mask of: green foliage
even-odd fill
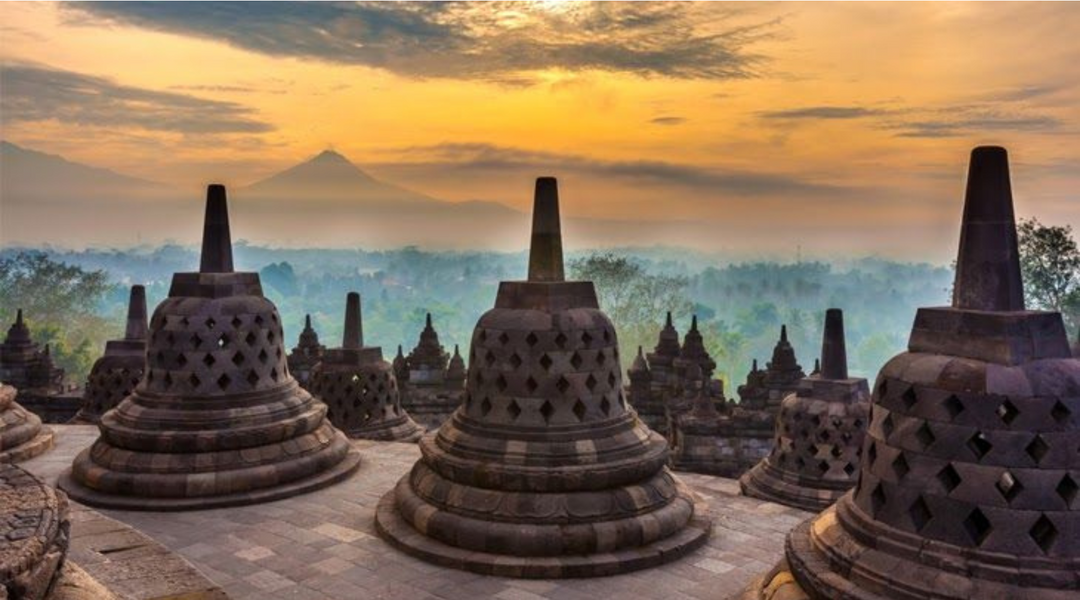
[[[69,382],[82,383],[108,336],[117,332],[102,315],[102,300],[113,289],[104,270],[88,271],[80,267],[55,260],[43,252],[22,252],[0,257],[0,306],[4,307],[5,326],[14,319],[16,309],[21,308],[35,340],[43,346],[49,344],[53,361],[65,370]]]
[[[1080,253],[1070,226],[1047,226],[1033,218],[1019,222],[1018,228],[1020,261],[1024,280],[1026,301],[1028,307],[1061,312],[1070,328],[1075,328],[1080,323]]]

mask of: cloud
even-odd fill
[[[640,160],[636,161],[604,160],[569,154],[562,154],[481,143],[444,143],[435,145],[403,148],[396,151],[398,159],[386,165],[398,168],[438,168],[458,172],[499,173],[511,170],[524,170],[530,173],[553,172],[568,172],[585,173],[598,178],[609,178],[664,188],[675,187],[717,195],[756,196],[783,194],[833,197],[851,189],[809,181],[786,174],[754,172],[717,167],[713,168],[659,161]]]
[[[785,120],[804,119],[822,119],[829,120],[854,119],[883,114],[884,110],[853,106],[814,106],[799,108],[762,112],[758,115],[766,119],[781,119]]]
[[[261,54],[381,68],[407,77],[475,79],[521,85],[522,74],[554,69],[570,71],[596,70],[690,79],[751,78],[762,58],[747,50],[751,43],[769,35],[777,22],[745,23],[738,11],[686,4],[620,3],[571,3],[561,6],[521,2],[477,3],[348,3],[126,2],[83,2],[64,5],[70,22],[93,25],[102,21],[219,41]]]
[[[992,111],[978,109],[972,110],[961,107],[937,112],[936,116],[918,117],[908,121],[902,121],[890,124],[886,127],[899,130],[897,137],[918,138],[936,138],[955,137],[974,132],[1055,132],[1063,125],[1062,121],[1054,117],[1043,115],[1030,115]]]
[[[208,100],[184,94],[157,91],[118,84],[109,79],[31,64],[4,64],[0,71],[0,109],[5,123],[53,120],[73,125],[103,127],[128,127],[146,130],[191,134],[260,133],[272,130],[272,126],[258,119],[251,108],[231,102]]]
[[[650,120],[650,123],[660,125],[668,126],[681,124],[687,121],[687,119],[683,117],[671,116],[664,116],[662,117],[657,117]]]

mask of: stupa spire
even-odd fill
[[[347,296],[345,319],[345,324],[342,347],[346,349],[358,349],[363,347],[363,337],[361,315],[361,306],[360,295],[356,292],[349,292]]]
[[[953,308],[988,311],[1021,311],[1025,309],[1007,153],[1003,147],[984,146],[973,149],[970,160],[953,295]]]
[[[848,375],[845,338],[843,322],[843,312],[839,309],[834,308],[826,310],[820,365],[821,378],[838,380],[847,379]]]
[[[225,186],[218,184],[212,184],[208,186],[202,245],[200,269],[200,273],[230,273],[234,271],[229,221]]]
[[[17,315],[15,323],[18,326],[24,326],[23,312],[23,308],[18,308],[17,311]]]
[[[133,285],[130,292],[126,326],[125,339],[134,341],[145,340],[148,334],[147,313],[147,308],[145,291],[145,287],[141,285]]]
[[[310,314],[306,314],[305,317],[305,329],[310,329],[312,328],[311,323],[311,318]]]
[[[787,333],[786,324],[783,324],[781,329],[780,342],[786,342],[788,341],[788,337]]]
[[[536,179],[528,277],[529,282],[564,282],[564,268],[558,200],[557,180],[553,177],[541,177]]]

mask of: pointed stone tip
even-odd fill
[[[783,324],[781,328],[781,332],[780,339],[781,342],[787,342],[788,338],[786,324]]]
[[[755,357],[752,362],[752,372],[757,372],[758,370],[758,361]]]
[[[23,309],[18,307],[17,312],[16,320],[15,322],[19,325],[23,325],[24,323],[23,313]]]
[[[454,347],[454,356],[456,357],[460,357],[459,348],[458,344],[455,344]]]
[[[673,327],[672,311],[667,311],[666,318],[666,324],[665,322],[666,327]]]
[[[989,311],[1024,311],[1023,291],[1007,152],[1004,148],[995,146],[982,146],[972,149],[969,167],[954,286],[953,307],[963,309]]]
[[[130,291],[125,337],[128,340],[145,340],[148,336],[147,307],[145,289],[144,285],[133,285]]]
[[[400,343],[397,347],[397,356],[399,357],[403,357],[403,348],[401,344]]]
[[[843,312],[839,309],[833,308],[826,311],[821,355],[819,366],[821,377],[825,379],[839,380],[848,378],[848,371],[846,353],[846,346],[843,321]]]
[[[359,293],[350,291],[347,295],[345,321],[345,327],[342,347],[348,349],[360,349],[363,345],[362,323],[361,316],[361,301]]]
[[[429,311],[426,315],[426,327],[431,329],[432,325],[432,317],[430,312]]]
[[[528,280],[536,282],[557,282],[565,280],[558,197],[557,182],[554,177],[540,177],[536,179],[529,265]]]
[[[201,254],[200,273],[233,273],[233,261],[230,229],[225,186],[218,184],[208,185]]]
[[[692,331],[697,331],[698,327],[698,319],[696,314],[692,316],[691,332]]]
[[[638,347],[637,356],[639,357],[643,357],[643,348],[640,344]]]

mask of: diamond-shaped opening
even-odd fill
[[[1058,531],[1051,520],[1043,513],[1029,531],[1029,535],[1044,552],[1048,554],[1053,547],[1059,535]]]
[[[204,341],[197,333],[192,335],[192,342],[193,348],[198,349]]]
[[[217,344],[220,349],[226,347],[230,340],[227,334],[222,334],[218,339]]]
[[[918,401],[918,396],[915,391],[914,386],[910,386],[904,393],[901,397],[904,405],[907,409],[911,409]]]
[[[867,457],[871,466],[876,462],[877,454],[876,443],[871,441],[869,448],[867,452]]]
[[[884,435],[886,439],[890,436],[894,429],[894,426],[891,413],[885,416],[885,418],[882,422],[882,428]]]
[[[992,445],[983,433],[980,431],[972,435],[967,442],[967,446],[976,457],[976,458],[981,460],[992,449]]]
[[[540,358],[539,363],[544,370],[549,370],[553,363],[553,361],[546,353]]]
[[[923,498],[919,496],[908,509],[908,513],[916,530],[921,531],[932,518],[932,513]]]
[[[583,359],[579,353],[575,351],[571,357],[570,362],[572,366],[576,369],[580,368],[583,363]]]
[[[830,453],[834,458],[839,458],[843,455],[843,450],[837,445],[832,445]]]
[[[509,335],[505,332],[502,332],[498,338],[499,343],[505,346],[508,342],[509,344],[510,339]]]
[[[203,362],[208,368],[213,366],[216,362],[216,360],[211,353],[207,353],[204,357]]]
[[[608,416],[610,412],[611,404],[607,397],[604,397],[600,404],[600,408],[602,412],[605,416]]]
[[[238,367],[244,363],[245,359],[244,355],[238,351],[233,355],[232,360],[233,364]]]
[[[597,365],[601,367],[605,364],[606,360],[606,355],[602,350],[597,353],[596,360]]]
[[[246,379],[251,387],[255,387],[259,380],[259,374],[253,369],[249,369]]]
[[[603,332],[603,339],[605,343],[610,343],[611,339],[611,332],[608,331],[610,330],[604,329]]]
[[[894,460],[891,465],[894,473],[896,474],[898,480],[902,480],[910,471],[910,467],[903,453],[900,453]]]
[[[487,336],[486,330],[481,329],[478,335],[478,341],[482,342],[486,342]]]
[[[480,410],[481,408],[481,416],[487,416],[490,412],[492,408],[492,404],[489,399],[485,397],[481,403]]]
[[[1034,439],[1029,443],[1025,450],[1030,457],[1034,460],[1038,465],[1049,451],[1051,449],[1042,438],[1041,435],[1036,435]]]
[[[962,480],[959,474],[951,464],[947,464],[937,475],[937,478],[947,493],[951,493],[962,481]]]
[[[830,469],[829,463],[825,460],[821,460],[818,464],[818,469],[822,475],[826,474]]]
[[[1064,501],[1069,508],[1080,491],[1080,487],[1070,474],[1066,473],[1055,488],[1056,492]]]
[[[507,411],[512,421],[516,421],[521,414],[522,410],[515,400],[511,400],[507,408]]]
[[[855,472],[856,468],[853,463],[847,462],[843,469],[846,474],[850,476]]]
[[[349,380],[354,383],[358,383],[361,379],[359,375],[354,373]]]
[[[501,373],[496,380],[496,386],[500,392],[504,392],[508,387],[508,383],[505,377]]]
[[[510,362],[513,367],[516,368],[520,367],[523,361],[521,357],[515,352],[510,357]]]
[[[267,338],[268,342],[273,343],[274,343],[276,339],[276,335],[274,331],[275,330],[271,330],[267,332]]]
[[[590,345],[594,338],[590,335],[588,331],[584,331],[581,336],[581,339],[584,345],[587,347]]]
[[[989,534],[992,528],[990,522],[979,508],[975,508],[967,517],[962,524],[972,541],[977,545],[981,545]]]
[[[563,348],[568,340],[568,338],[560,331],[555,338],[555,343],[559,348]]]
[[[269,356],[265,350],[266,349],[261,349],[257,357],[261,363],[265,364],[268,360]]]
[[[235,317],[231,320],[231,324],[234,329],[240,327],[242,323],[242,320],[238,317],[240,316],[233,316]]]
[[[951,418],[955,418],[959,414],[964,411],[965,407],[959,398],[954,394],[947,397],[943,402],[943,406],[949,414]]]
[[[800,456],[801,457],[797,457],[795,462],[797,467],[801,470],[805,467],[806,463],[804,459]]]
[[[915,436],[924,449],[928,448],[936,441],[936,437],[933,432],[928,422],[924,422],[916,432]]]
[[[194,372],[190,375],[189,380],[190,385],[194,388],[198,388],[201,383],[201,381]]]
[[[560,377],[556,384],[557,389],[561,393],[565,393],[570,387],[570,382],[564,377]]]
[[[163,379],[164,383],[167,387],[171,387],[173,383],[173,379],[171,375],[171,372],[168,371],[167,370]]]
[[[590,391],[594,391],[596,386],[599,383],[591,373],[585,381],[586,386]]]
[[[1008,471],[1004,471],[995,483],[996,488],[1007,501],[1011,503],[1025,487]]]
[[[526,381],[526,387],[529,393],[534,393],[538,389],[539,385],[537,381],[533,377],[529,376]]]
[[[227,389],[231,381],[227,374],[223,374],[218,378],[217,383],[218,387],[223,391]]]
[[[572,410],[575,415],[580,422],[584,419],[586,412],[586,407],[584,403],[578,398],[573,406]]]
[[[166,336],[166,341],[171,348],[175,343],[176,339],[173,333],[169,332]]]
[[[249,331],[244,339],[245,343],[249,346],[253,346],[256,342],[257,338],[254,332]]]
[[[540,413],[546,423],[550,423],[550,420],[553,415],[555,411],[555,407],[548,401],[545,401],[540,408]]]
[[[539,341],[539,337],[533,332],[530,332],[525,339],[526,343],[531,347],[536,345]]]
[[[875,518],[886,503],[886,497],[883,486],[880,482],[872,492],[870,498],[872,512]]]
[[[485,361],[489,367],[495,363],[496,359],[494,353],[490,350],[488,350],[485,356]]]
[[[216,326],[216,321],[211,317],[210,317],[206,319],[205,324],[207,328],[213,330]]]
[[[1059,399],[1051,409],[1050,413],[1052,418],[1058,423],[1062,423],[1068,419],[1071,413],[1068,407],[1063,404]]]
[[[279,378],[279,373],[275,366],[274,368],[272,368],[270,372],[270,376],[273,381],[277,382]]]
[[[1010,425],[1019,415],[1019,411],[1012,402],[1007,399],[1001,403],[995,411],[997,415],[1006,425]]]
[[[180,352],[177,357],[177,364],[182,368],[186,366],[188,360],[184,353]]]

